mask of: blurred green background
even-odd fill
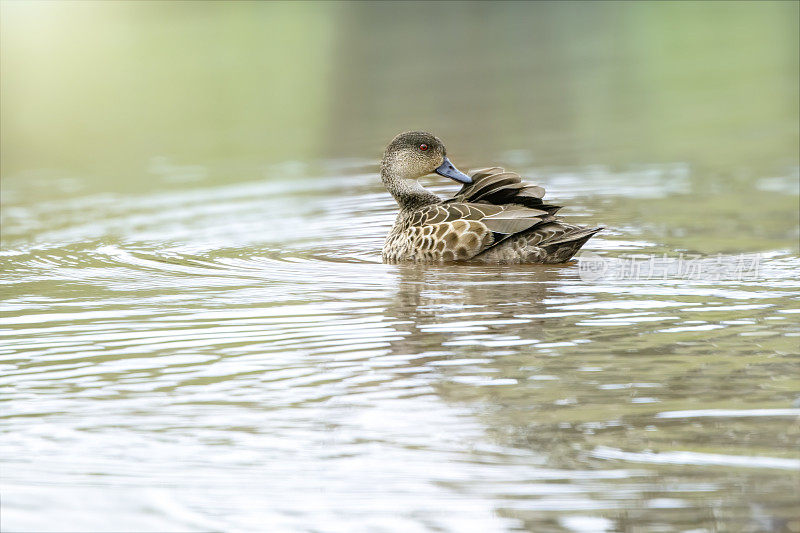
[[[154,158],[165,158],[174,164],[201,165],[208,179],[226,181],[257,175],[258,166],[270,162],[350,157],[377,159],[388,139],[405,129],[429,129],[443,138],[461,165],[481,164],[507,150],[528,149],[538,165],[627,164],[681,161],[726,174],[781,173],[798,164],[798,2],[517,2],[502,3],[282,2],[2,2],[2,176],[9,179],[53,170],[95,179],[98,189],[118,191],[150,187]]]

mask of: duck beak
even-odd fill
[[[471,184],[473,181],[471,177],[458,170],[449,160],[447,157],[444,157],[443,163],[437,168],[436,168],[434,172],[442,176],[450,178],[458,182],[466,184]]]

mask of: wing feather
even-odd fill
[[[545,206],[541,200],[545,193],[544,188],[525,181],[516,173],[508,171],[500,167],[492,167],[474,171],[470,174],[473,180],[472,184],[465,184],[451,201],[460,202],[479,202],[490,203],[498,205],[515,204],[531,207],[539,207],[546,210],[551,214],[558,210],[559,206]]]
[[[539,218],[513,218],[503,219],[487,218],[482,221],[492,232],[509,235],[518,233],[526,230],[532,227],[542,220]]]

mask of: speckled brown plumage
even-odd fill
[[[441,200],[408,178],[425,169],[391,168],[401,165],[405,159],[403,151],[391,146],[404,146],[401,133],[387,150],[382,167],[382,178],[400,206],[400,211],[383,247],[383,260],[389,262],[413,261],[420,262],[440,262],[461,261],[491,263],[559,263],[569,260],[585,242],[602,228],[584,228],[567,224],[554,217],[560,207],[543,203],[544,188],[523,181],[518,174],[496,167],[471,172],[472,183],[466,184],[452,199]],[[438,149],[442,155],[429,164],[439,165],[444,157],[444,147],[438,139],[423,132],[411,132],[414,136],[408,144],[412,149],[422,143]]]

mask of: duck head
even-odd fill
[[[472,178],[457,169],[446,156],[446,151],[442,141],[430,133],[419,131],[412,131],[399,134],[390,143],[387,147],[382,162],[382,173],[397,179],[407,179],[414,180],[431,173],[436,173],[464,184],[472,184]]]

